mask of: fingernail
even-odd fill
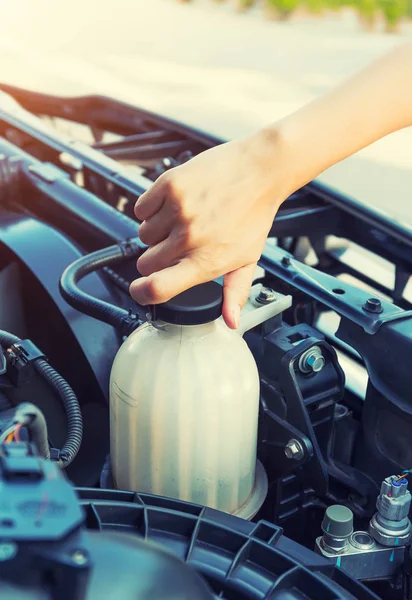
[[[240,307],[238,306],[236,306],[233,310],[232,314],[234,323],[235,324],[235,328],[238,329],[240,325]]]

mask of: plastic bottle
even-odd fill
[[[278,295],[275,302],[260,306],[253,298],[259,293],[256,287],[252,290],[251,299],[242,312],[240,330],[229,330],[221,316],[223,296],[221,285],[213,281],[191,289],[165,304],[154,307],[151,320],[133,332],[120,348],[112,368],[110,385],[111,441],[111,469],[116,488],[155,494],[189,501],[248,518],[253,517],[263,503],[267,490],[267,477],[256,458],[259,402],[259,376],[255,361],[242,336],[245,331],[279,313],[290,305],[290,298]]]

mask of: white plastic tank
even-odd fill
[[[151,321],[138,328],[122,345],[114,361],[110,382],[111,470],[116,488],[160,495],[189,501],[251,519],[264,501],[267,491],[266,475],[256,458],[259,402],[259,377],[254,358],[242,337],[246,330],[279,313],[290,305],[290,297],[278,296],[275,301],[265,305],[258,304],[254,299],[260,290],[252,288],[251,298],[242,313],[239,331],[229,330],[221,316],[223,295],[221,286],[216,282],[209,282],[181,294],[169,302],[154,308]]]

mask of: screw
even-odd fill
[[[82,550],[78,549],[72,553],[71,558],[74,563],[79,566],[85,565],[88,561],[88,555]]]
[[[261,304],[267,304],[271,303],[276,300],[276,294],[272,289],[263,287],[260,291],[258,295],[256,297],[256,301]]]
[[[288,459],[301,460],[305,454],[303,445],[296,439],[291,439],[286,445],[284,449],[285,454]]]
[[[291,263],[291,262],[290,258],[285,256],[285,257],[282,258],[281,263],[284,267],[289,267]]]
[[[381,302],[378,298],[374,298],[372,297],[368,299],[367,300],[362,308],[367,311],[373,313],[381,313],[383,310]]]
[[[302,354],[299,361],[299,368],[301,372],[305,373],[316,372],[314,373],[320,372],[323,368],[325,366],[326,362],[321,350],[318,346],[314,346]]]
[[[14,543],[1,543],[0,546],[0,561],[6,561],[12,559],[17,553],[17,545]]]

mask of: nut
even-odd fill
[[[295,439],[291,439],[286,445],[284,450],[285,454],[288,459],[301,460],[304,456],[304,450],[303,446],[299,441]]]

